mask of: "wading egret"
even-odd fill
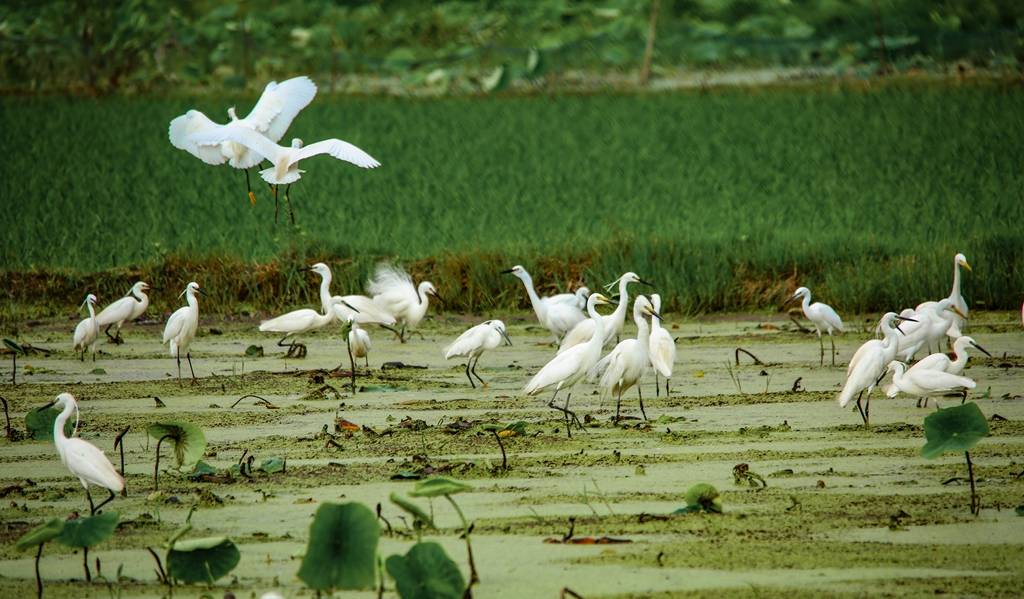
[[[312,101],[317,91],[315,84],[307,77],[301,76],[280,83],[270,82],[251,112],[244,118],[238,118],[233,107],[228,108],[229,123],[225,125],[215,123],[198,110],[192,110],[172,120],[169,127],[169,139],[174,147],[187,151],[208,164],[219,165],[227,161],[232,167],[244,170],[248,196],[252,205],[257,201],[251,189],[248,170],[262,162],[265,156],[240,143],[226,141],[218,143],[198,143],[194,137],[221,133],[227,128],[240,128],[257,132],[274,143],[281,139],[298,113]]]
[[[918,369],[940,370],[952,374],[961,375],[965,368],[968,360],[967,347],[972,346],[991,358],[990,353],[975,342],[973,338],[968,336],[960,336],[953,344],[953,354],[956,359],[950,359],[949,355],[943,352],[933,353],[920,360],[912,366],[908,372]]]
[[[187,305],[175,311],[167,321],[163,334],[162,343],[169,344],[170,356],[176,359],[179,383],[181,379],[181,367],[180,358],[183,353],[188,363],[194,384],[196,379],[190,356],[190,345],[196,335],[199,319],[199,308],[196,294],[202,294],[198,284],[194,282],[190,282],[179,296],[185,295]]]
[[[584,379],[600,358],[605,324],[604,318],[595,310],[597,305],[613,303],[600,293],[593,293],[588,298],[587,309],[590,319],[595,322],[595,333],[589,341],[575,346],[557,355],[543,367],[529,382],[524,389],[524,393],[529,396],[534,396],[549,388],[554,387],[554,393],[547,407],[563,412],[565,419],[568,437],[571,437],[571,426],[573,422],[583,428],[576,415],[568,408],[572,389],[580,380]],[[555,404],[558,392],[564,389],[570,391],[563,407]]]
[[[333,308],[341,321],[346,323],[351,316],[357,324],[371,324],[381,325],[392,328],[396,323],[395,317],[375,304],[372,298],[364,295],[348,295],[344,296],[333,296]]]
[[[572,293],[560,293],[544,298],[547,302],[561,303],[565,303],[578,308],[582,312],[586,307],[586,301],[590,294],[589,288],[585,286],[581,286]]]
[[[802,310],[806,318],[814,325],[819,339],[820,353],[820,365],[823,366],[823,358],[824,350],[822,336],[823,332],[827,333],[830,339],[832,363],[835,367],[835,347],[832,333],[844,331],[843,323],[835,310],[826,304],[820,302],[810,303],[811,294],[808,288],[800,286],[786,302],[788,304],[802,298]]]
[[[898,361],[892,361],[888,366],[888,370],[892,372],[893,383],[886,388],[886,395],[890,398],[895,398],[900,391],[917,399],[917,406],[921,407],[923,401],[926,406],[928,398],[938,396],[950,394],[961,394],[965,401],[968,389],[976,388],[976,383],[969,378],[934,369],[918,369],[912,368],[908,371],[906,364]]]
[[[133,321],[143,315],[149,305],[149,298],[145,292],[151,287],[146,283],[139,281],[134,284],[127,295],[115,301],[103,309],[96,317],[98,326],[105,327],[104,332],[113,344],[123,343],[120,332],[122,326],[127,322]],[[109,333],[111,327],[116,328],[113,336]]]
[[[385,326],[394,332],[402,343],[406,342],[406,328],[415,329],[423,319],[428,308],[430,295],[443,304],[444,303],[431,282],[425,280],[416,287],[408,273],[397,267],[380,263],[368,284],[368,288],[374,302],[379,308],[392,315],[402,327],[398,330]]]
[[[320,290],[320,297],[322,304],[322,313],[312,309],[299,309],[263,322],[259,325],[259,331],[266,332],[280,333],[284,336],[276,343],[280,347],[287,348],[286,358],[302,358],[306,356],[307,350],[306,346],[295,341],[294,337],[325,327],[334,321],[337,315],[333,308],[334,302],[330,294],[331,272],[328,266],[323,263],[317,263],[311,266],[301,269],[314,272],[321,277]],[[291,343],[284,342],[292,337]]]
[[[660,318],[652,318],[651,324],[652,328],[650,335],[649,350],[651,364],[655,370],[656,384],[656,395],[658,395],[659,383],[658,379],[659,373],[665,380],[666,398],[670,393],[670,380],[672,376],[676,354],[675,342],[669,331],[663,327]],[[651,299],[653,309],[655,313],[661,314],[661,299],[659,294],[652,294]]]
[[[616,410],[615,421],[619,422],[622,394],[633,386],[637,386],[640,409],[644,420],[648,420],[643,406],[641,381],[650,363],[650,330],[646,317],[650,316],[655,320],[660,317],[649,300],[641,294],[634,301],[633,318],[637,328],[637,338],[620,341],[610,353],[596,364],[590,376],[601,374],[599,385],[601,390],[602,397],[616,396]]]
[[[845,408],[856,394],[857,406],[866,425],[869,421],[870,394],[884,375],[888,364],[895,357],[897,348],[897,335],[903,333],[899,326],[900,321],[917,322],[912,319],[903,317],[889,311],[881,318],[880,327],[884,336],[881,340],[873,339],[866,342],[857,350],[851,359],[847,369],[847,378],[838,399],[840,407]],[[862,409],[861,398],[867,392],[867,402]]]
[[[487,383],[478,375],[475,369],[480,357],[485,351],[497,348],[503,341],[511,347],[512,343],[508,336],[504,323],[500,320],[490,320],[472,327],[464,332],[452,343],[445,350],[445,360],[455,357],[468,357],[465,370],[471,386],[475,389],[474,376],[487,388]]]
[[[371,169],[381,166],[379,162],[364,151],[352,144],[338,139],[328,139],[305,146],[300,138],[293,139],[290,147],[281,146],[258,132],[244,127],[225,127],[213,132],[196,135],[191,138],[200,145],[212,143],[230,142],[242,145],[267,158],[274,166],[260,171],[261,177],[268,183],[274,185],[274,196],[277,200],[277,185],[285,185],[285,197],[290,219],[294,225],[294,215],[290,202],[289,187],[301,178],[303,171],[299,169],[300,161],[316,156],[325,154],[365,169]]]
[[[916,322],[902,331],[906,334],[899,337],[897,344],[897,354],[903,361],[910,361],[921,349],[934,347],[940,350],[946,345],[942,342],[948,334],[960,334],[955,322],[961,313],[951,299],[947,298],[936,302],[927,304],[920,310],[913,312],[911,316]]]
[[[616,281],[606,287],[610,287],[618,283],[619,287],[618,305],[612,314],[602,317],[605,324],[602,343],[602,347],[608,345],[613,339],[617,340],[623,329],[625,320],[628,301],[628,284],[637,283],[653,287],[651,283],[643,280],[633,272],[627,272]],[[570,348],[588,341],[595,331],[595,322],[592,318],[582,321],[570,330],[562,340],[558,353],[562,353]]]
[[[73,345],[74,351],[79,352],[81,361],[84,361],[84,355],[87,350],[91,351],[93,362],[96,358],[96,345],[99,333],[99,326],[96,318],[95,305],[97,301],[97,297],[92,294],[88,294],[83,302],[82,306],[87,307],[89,313],[89,317],[79,322],[75,329],[73,336]]]
[[[62,393],[52,402],[43,408],[55,407],[61,411],[54,423],[53,433],[54,441],[62,462],[74,476],[78,478],[86,492],[92,515],[124,489],[124,480],[101,450],[87,441],[77,437],[66,438],[64,430],[65,424],[73,412],[77,415],[78,407],[74,397],[68,393]],[[104,487],[111,495],[97,506],[93,503],[88,485]]]
[[[555,343],[559,343],[565,334],[575,326],[586,319],[586,315],[576,303],[578,298],[578,294],[559,294],[554,296],[542,297],[537,294],[531,275],[521,265],[517,265],[510,269],[502,271],[502,274],[512,274],[523,282],[535,313],[540,324],[549,330],[554,337]],[[589,296],[589,291],[585,287],[580,290],[586,290]]]
[[[958,318],[954,321],[957,325],[957,329],[963,329],[966,323],[969,313],[969,309],[961,293],[961,281],[960,266],[966,269],[970,272],[972,269],[963,253],[957,253],[954,257],[954,274],[951,292],[948,298],[951,302],[959,311]],[[920,303],[915,309],[916,312],[921,312],[927,307],[932,306],[939,302],[931,301]]]
[[[348,345],[352,354],[355,358],[363,358],[365,361],[365,366],[369,367],[368,358],[368,354],[372,347],[370,337],[367,331],[361,328],[355,313],[347,319],[351,326],[347,336]]]

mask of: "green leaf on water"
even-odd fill
[[[465,581],[458,567],[438,543],[432,542],[419,542],[414,545],[405,556],[393,555],[386,560],[386,570],[395,581],[399,596],[403,599],[460,599],[465,591]]]
[[[20,551],[43,544],[52,540],[60,535],[64,527],[65,520],[57,518],[53,518],[47,522],[36,527],[29,531],[18,540],[15,547]]]
[[[421,525],[433,529],[437,528],[429,514],[423,510],[420,506],[401,496],[396,493],[391,493],[389,497],[391,502],[413,517],[414,521],[414,527]]]
[[[167,556],[167,572],[171,579],[187,583],[204,583],[211,584],[233,570],[240,561],[240,552],[232,541],[224,537],[211,537],[175,542]]]
[[[958,406],[938,410],[924,418],[924,428],[926,443],[921,451],[924,458],[932,459],[946,452],[964,452],[969,450],[981,439],[989,435],[988,424],[978,405],[972,401]]]
[[[26,350],[19,344],[13,340],[7,338],[3,338],[3,343],[12,351],[17,354],[27,355]]]
[[[206,475],[213,475],[217,474],[217,470],[213,467],[204,461],[200,460],[195,465],[192,471],[186,476],[191,479],[198,479]]]
[[[722,513],[722,505],[720,495],[715,487],[706,483],[698,483],[690,488],[685,495],[686,507],[677,510],[673,513],[688,513],[697,512]]]
[[[438,497],[448,495],[452,495],[473,489],[473,487],[467,484],[443,477],[435,477],[417,483],[414,488],[409,494],[414,497]]]
[[[31,438],[37,440],[53,440],[53,432],[55,420],[61,411],[53,408],[45,408],[30,411],[26,414],[25,419],[26,428]],[[74,423],[71,418],[64,424],[64,432],[66,436],[70,436],[74,434]]]
[[[165,422],[150,425],[147,429],[149,436],[157,440],[167,436],[163,443],[171,442],[173,446],[177,467],[190,466],[196,464],[202,457],[206,447],[206,441],[204,433],[198,426],[183,422]]]
[[[272,458],[265,459],[256,469],[267,474],[271,474],[285,471],[286,465],[286,459],[279,457],[270,457]]]
[[[107,372],[104,368],[98,367],[90,371],[89,374],[94,375],[105,375],[108,373]]]
[[[337,588],[351,590],[372,588],[375,584],[376,558],[380,531],[378,522],[373,512],[363,504],[355,503],[337,504],[327,503],[319,507],[310,528],[310,537],[298,576],[311,590],[326,591]]]
[[[93,516],[74,519],[65,521],[63,528],[57,539],[60,543],[70,547],[92,547],[111,537],[118,524],[119,516],[117,512],[110,511]]]

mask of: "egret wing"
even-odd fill
[[[173,313],[166,323],[162,339],[162,343],[167,343],[176,336],[180,334],[184,329],[188,313],[188,307],[182,307]]]
[[[214,130],[194,135],[190,138],[199,145],[212,144],[217,144],[230,141],[237,143],[246,147],[276,164],[283,149],[262,134],[241,124],[232,123]]]
[[[201,144],[196,141],[195,137],[203,137],[217,134],[224,126],[214,122],[201,112],[197,110],[190,110],[185,114],[177,117],[170,122],[168,133],[169,140],[174,147],[188,152],[208,164],[219,165],[227,161],[228,157],[220,149],[219,142]]]
[[[655,370],[663,376],[671,378],[676,354],[676,348],[670,333],[664,329],[659,328],[651,334],[649,346],[650,348],[650,361]]]
[[[564,337],[558,351],[559,355],[560,354],[572,348],[580,345],[586,342],[593,336],[596,326],[592,319],[586,318],[573,327]]]
[[[445,349],[445,359],[449,359],[453,357],[469,355],[473,350],[480,348],[483,342],[485,334],[491,330],[487,324],[479,324],[465,331],[453,342]]]
[[[124,485],[123,479],[102,451],[93,445],[79,438],[69,438],[64,443],[63,456],[65,464],[73,474],[91,484],[103,487],[115,492],[120,492]]]
[[[915,372],[911,369],[905,373],[905,377],[918,387],[938,393],[946,391],[956,391],[964,388],[971,389],[976,387],[975,381],[966,377],[950,374],[944,371],[938,370],[928,370],[922,369]]]
[[[328,154],[337,159],[351,163],[362,168],[374,168],[379,167],[380,163],[367,153],[354,145],[338,139],[330,139],[311,144],[302,148],[292,160],[291,164],[307,158],[322,154]]]
[[[136,301],[130,297],[123,297],[108,305],[96,316],[98,326],[104,326],[124,321],[130,318]]]
[[[291,123],[300,111],[310,104],[317,92],[317,86],[307,76],[299,76],[280,83],[271,82],[266,86],[262,95],[250,113],[242,120],[251,127],[264,135],[273,142],[278,142],[284,135]]]

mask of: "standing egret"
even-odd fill
[[[628,284],[637,283],[653,287],[651,283],[643,280],[633,272],[627,272],[616,281],[606,287],[611,287],[617,282],[619,286],[618,305],[612,314],[602,317],[604,321],[602,347],[608,345],[613,338],[617,340],[623,330],[628,302]],[[595,322],[592,318],[582,321],[570,330],[564,337],[557,353],[562,353],[570,348],[583,343],[590,339],[595,330]]]
[[[589,296],[587,306],[588,314],[595,324],[595,334],[585,343],[576,345],[564,352],[559,353],[543,367],[529,382],[524,389],[527,396],[534,396],[549,388],[554,386],[554,393],[547,407],[563,412],[568,435],[571,439],[571,426],[573,422],[583,428],[575,414],[568,409],[572,388],[581,380],[585,378],[590,370],[598,362],[603,344],[605,320],[596,310],[597,305],[613,303],[602,294],[594,293]],[[557,406],[555,402],[558,392],[563,389],[569,389],[569,394],[563,407]]]
[[[834,309],[826,304],[820,302],[810,303],[811,293],[807,287],[799,287],[784,305],[802,298],[802,310],[805,316],[815,327],[819,339],[820,353],[820,366],[823,366],[823,358],[824,350],[823,346],[822,333],[826,332],[830,338],[832,365],[835,366],[835,348],[833,336],[834,331],[843,332],[844,328],[841,319]]]
[[[544,298],[546,301],[556,303],[565,303],[576,307],[582,312],[586,307],[586,301],[590,294],[590,289],[585,286],[581,286],[572,293],[560,293]]]
[[[497,348],[503,341],[511,347],[512,343],[508,336],[504,323],[500,320],[490,320],[472,327],[464,332],[452,343],[445,350],[445,360],[455,357],[468,357],[465,370],[471,386],[475,389],[474,375],[486,389],[487,384],[477,373],[475,369],[480,357],[485,351]]]
[[[443,304],[444,303],[431,282],[425,280],[415,287],[410,275],[400,268],[382,263],[377,266],[373,277],[367,284],[374,303],[385,312],[392,314],[401,327],[399,331],[385,327],[395,332],[401,342],[405,343],[407,339],[405,335],[407,328],[413,329],[417,327],[424,317],[428,308],[430,295]]]
[[[198,284],[194,282],[190,282],[179,296],[185,295],[187,305],[175,311],[167,321],[163,334],[162,343],[169,344],[170,356],[176,359],[179,384],[181,380],[181,370],[180,357],[184,352],[190,369],[193,384],[197,383],[190,357],[190,345],[196,335],[199,319],[199,309],[196,294],[202,294]]]
[[[262,322],[258,327],[261,332],[283,333],[283,337],[276,343],[280,347],[287,348],[285,358],[302,358],[306,356],[307,350],[306,346],[293,339],[302,334],[325,327],[334,321],[337,315],[333,308],[334,302],[329,290],[331,279],[331,271],[325,263],[317,263],[311,266],[301,269],[316,273],[321,277],[320,290],[320,295],[322,306],[322,313],[312,309],[299,309]],[[290,344],[285,343],[289,338],[293,338]]]
[[[947,299],[959,310],[958,317],[954,322],[958,325],[957,329],[963,329],[968,317],[969,309],[961,293],[961,284],[960,267],[966,268],[971,273],[972,269],[963,253],[957,253],[954,257],[954,274],[951,292]],[[914,310],[920,313],[927,307],[933,306],[939,302],[934,301],[929,301],[919,304]]]
[[[333,296],[333,308],[342,322],[347,322],[349,317],[353,317],[355,322],[359,324],[374,324],[392,328],[397,322],[394,316],[381,308],[370,297],[363,295],[347,295],[345,296]]]
[[[151,288],[147,283],[139,281],[134,284],[127,295],[113,302],[102,310],[96,317],[98,326],[105,327],[104,332],[111,342],[115,344],[123,343],[120,333],[121,327],[127,322],[133,321],[140,317],[145,312],[149,305],[149,298],[145,292]],[[108,333],[111,327],[115,327],[115,336]]]
[[[905,363],[893,360],[888,366],[888,370],[892,372],[893,382],[886,390],[887,397],[892,398],[902,392],[917,398],[917,406],[921,407],[923,399],[926,406],[927,400],[931,397],[956,393],[961,394],[965,401],[968,389],[976,388],[976,383],[971,379],[936,369],[922,369],[912,368],[908,371]]]
[[[347,339],[350,350],[355,358],[364,358],[366,367],[369,367],[368,358],[368,354],[372,347],[370,337],[367,331],[359,326],[358,319],[354,313],[348,320],[351,324],[350,332],[348,332]]]
[[[84,355],[87,350],[91,351],[93,360],[95,363],[96,355],[96,344],[98,339],[99,327],[96,317],[95,308],[97,297],[90,293],[86,297],[82,305],[88,308],[89,317],[79,322],[75,329],[73,337],[73,350],[80,353],[80,360],[84,362]]]
[[[616,409],[615,422],[619,422],[622,394],[633,386],[637,385],[640,409],[645,421],[647,419],[642,400],[642,387],[640,383],[650,363],[650,330],[646,317],[651,316],[653,321],[660,317],[649,300],[641,294],[634,301],[633,318],[637,328],[637,338],[620,341],[608,355],[597,363],[594,368],[594,373],[601,373],[599,385],[603,396],[616,395]]]
[[[937,302],[931,302],[922,305],[921,309],[913,312],[912,317],[917,323],[906,327],[905,335],[898,338],[897,347],[897,354],[905,361],[911,360],[924,347],[936,347],[940,348],[945,345],[942,341],[950,333],[959,334],[956,322],[958,317],[963,315],[948,297]],[[905,309],[903,314],[908,313]]]
[[[656,395],[660,394],[658,377],[659,374],[665,378],[666,398],[670,396],[670,380],[672,376],[676,354],[675,342],[668,330],[662,327],[661,318],[652,318],[651,324],[652,328],[650,335],[649,352],[651,364],[655,370],[656,384]],[[661,315],[661,299],[659,294],[652,294],[651,299],[653,310],[657,314]]]
[[[847,369],[847,378],[838,399],[840,407],[845,408],[856,394],[857,405],[866,426],[869,418],[870,395],[874,388],[884,375],[888,364],[895,357],[897,349],[897,332],[903,333],[899,326],[900,321],[917,322],[910,318],[900,316],[892,312],[888,312],[881,318],[880,327],[884,336],[881,340],[873,339],[866,342],[857,350],[851,359]],[[867,391],[867,403],[862,409],[861,398]]]
[[[298,113],[312,101],[317,91],[316,85],[307,77],[301,76],[280,83],[270,82],[265,88],[258,102],[245,118],[238,118],[233,107],[227,108],[230,122],[225,125],[215,123],[198,110],[191,110],[171,121],[168,133],[169,139],[174,147],[187,151],[208,164],[219,165],[227,161],[233,167],[245,171],[247,194],[251,204],[255,205],[256,200],[250,186],[249,169],[259,164],[265,157],[242,144],[228,141],[217,143],[198,143],[193,137],[218,133],[230,128],[241,128],[257,132],[274,143],[281,139]]]
[[[115,494],[121,492],[124,487],[124,480],[101,450],[87,441],[77,437],[66,438],[64,430],[67,421],[73,412],[77,415],[78,407],[74,397],[68,393],[62,393],[52,402],[42,409],[53,407],[61,410],[54,423],[53,433],[54,441],[62,462],[74,476],[78,478],[86,492],[92,515],[107,503],[115,498]],[[109,491],[110,496],[96,507],[93,502],[88,485],[103,487]]]
[[[267,138],[261,133],[245,127],[235,127],[229,126],[211,132],[195,135],[190,138],[199,145],[215,144],[229,142],[242,145],[265,157],[272,163],[272,167],[260,171],[260,175],[266,182],[275,186],[274,190],[275,202],[277,198],[277,185],[285,185],[285,197],[291,223],[295,222],[289,195],[290,186],[301,178],[303,171],[298,168],[300,161],[319,155],[325,154],[365,169],[372,169],[381,165],[378,161],[364,151],[352,144],[338,139],[328,139],[305,146],[300,138],[293,139],[290,147],[281,146]]]
[[[970,336],[960,336],[953,344],[953,354],[955,359],[951,359],[946,353],[942,352],[931,354],[920,360],[911,367],[908,373],[918,369],[940,370],[952,374],[959,375],[964,371],[968,358],[967,350],[968,346],[972,346],[991,358],[990,353],[979,345]]]
[[[544,297],[539,296],[535,288],[531,275],[519,264],[512,268],[502,271],[502,274],[512,274],[523,282],[532,306],[540,324],[549,330],[555,338],[555,343],[559,343],[566,333],[582,321],[586,320],[586,315],[577,304],[577,294],[559,294],[554,296]],[[589,290],[580,288],[586,291],[589,296]]]

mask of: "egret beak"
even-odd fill
[[[790,296],[782,305],[781,308],[785,309],[788,305],[792,303],[798,299],[798,296],[794,294],[794,295]]]
[[[915,319],[914,318],[898,316],[898,315],[894,317],[899,321],[919,322]]]
[[[298,269],[300,272],[311,271],[313,267],[309,266],[303,266]]]
[[[968,318],[959,308],[954,305],[951,305],[946,309],[953,312],[963,319],[967,320]]]
[[[512,346],[512,343],[505,330],[500,328],[499,332],[505,342],[508,346]]]
[[[963,267],[967,269],[969,272],[973,272],[973,270],[971,266],[966,261],[963,263]]]
[[[645,280],[637,278],[637,283],[654,288],[655,286],[651,283]]]
[[[663,320],[661,315],[657,312],[652,310],[648,310],[646,311],[648,315],[659,320]]]
[[[194,291],[200,295],[207,297],[207,294],[201,289],[198,288]]]
[[[54,406],[57,400],[53,400],[51,401],[45,405],[36,409],[35,411],[43,411],[50,408]]]
[[[356,308],[347,302],[341,299],[340,303],[344,305],[350,309],[351,310],[357,313],[361,312]]]
[[[992,355],[986,350],[979,345],[971,341],[971,345],[986,355],[990,357],[992,357]]]
[[[444,299],[438,294],[434,291],[428,292],[429,294],[434,297],[441,305],[446,307],[446,303]]]
[[[500,271],[500,274],[510,274],[514,273],[514,269],[507,269]]]

